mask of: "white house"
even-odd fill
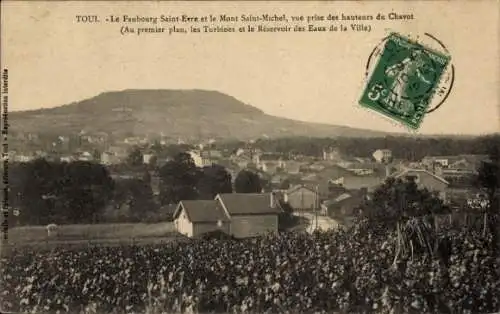
[[[189,237],[197,237],[205,233],[219,230],[237,238],[244,238],[251,237],[278,232],[278,216],[281,210],[277,201],[273,194],[258,194],[229,193],[225,194],[219,194],[212,200],[180,201],[174,214],[174,225],[179,232]]]
[[[61,162],[69,162],[67,163],[74,161],[74,157],[72,156],[61,156],[60,159]]]
[[[203,151],[193,150],[188,152],[197,167],[200,167],[209,166],[216,162],[216,157],[211,155],[210,151]]]
[[[384,163],[390,161],[392,158],[392,151],[388,149],[377,149],[372,155],[376,161],[380,163]]]
[[[116,158],[114,153],[105,151],[107,152],[105,152],[101,153],[100,159],[102,164],[107,165],[118,163],[118,158]]]
[[[330,147],[329,149],[323,150],[323,160],[336,161],[340,160],[341,159],[341,155],[338,149],[335,149]]]
[[[34,159],[34,157],[26,155],[15,155],[14,161],[21,162],[28,162]]]
[[[151,158],[155,155],[150,153],[147,153],[143,154],[143,163],[145,164],[149,164],[149,163],[151,159]]]
[[[180,201],[174,213],[174,224],[179,233],[189,237],[198,237],[205,233],[219,230],[229,234],[229,218],[227,214],[217,201],[213,200],[189,200],[187,201]]]

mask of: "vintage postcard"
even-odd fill
[[[2,313],[469,313],[500,313],[500,1],[470,1],[126,1],[1,1],[1,41],[1,174],[0,309]]]

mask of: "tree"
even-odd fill
[[[488,154],[488,147],[494,143],[499,141],[500,135],[496,134],[474,138],[459,139],[449,138],[413,138],[390,136],[371,138],[326,138],[294,137],[274,139],[261,139],[257,140],[254,146],[268,152],[273,152],[285,154],[292,153],[320,157],[324,148],[335,147],[341,153],[359,157],[371,157],[374,151],[381,148],[386,148],[392,150],[394,157],[413,161],[420,160],[427,155],[431,155],[435,156],[442,155],[479,154]],[[228,147],[234,149],[234,147],[241,147],[245,144],[239,143],[231,143]]]
[[[217,165],[215,164],[210,166],[206,166],[202,168],[200,178],[197,184],[197,188],[200,198],[205,199],[213,199],[217,194],[222,193],[232,193],[232,183],[231,176],[223,166]]]
[[[97,161],[100,161],[101,159],[101,153],[98,149],[94,149],[93,152],[93,159]]]
[[[166,163],[159,171],[161,183],[160,188],[160,196],[162,204],[175,204],[182,200],[189,200],[196,199],[198,196],[196,186],[200,176],[200,173],[189,154],[185,153],[179,153],[174,158],[174,159]]]
[[[128,200],[131,212],[135,217],[140,217],[145,215],[145,213],[154,209],[153,195],[150,183],[145,179],[133,179],[128,182],[127,186],[129,196]]]
[[[448,211],[442,200],[438,198],[436,194],[432,193],[426,189],[419,189],[413,179],[409,178],[404,180],[400,179],[388,178],[382,185],[375,189],[371,200],[364,206],[363,215],[371,221],[377,224],[381,224],[386,228],[394,228],[398,221],[412,217],[417,217],[447,213]]]
[[[63,170],[63,178],[57,178],[58,193],[60,197],[56,198],[60,206],[64,206],[66,210],[69,209],[67,216],[68,220],[73,223],[91,222],[95,222],[102,210],[111,198],[114,184],[106,168],[99,164],[78,161],[66,164]]]
[[[135,147],[130,153],[127,158],[127,164],[131,165],[132,166],[139,166],[143,164],[143,155],[141,151],[138,147]]]
[[[161,141],[155,140],[153,144],[151,145],[150,149],[157,154],[159,154],[164,150],[164,146],[159,142]]]
[[[257,174],[251,171],[245,170],[241,170],[238,174],[235,180],[235,189],[236,193],[259,193],[262,191],[262,187],[261,183],[260,178]]]
[[[279,229],[281,230],[285,230],[290,227],[294,226],[298,221],[297,217],[293,215],[293,209],[289,203],[282,201],[284,200],[279,200],[278,204],[282,210],[278,216],[278,221]]]
[[[285,190],[289,189],[291,185],[290,180],[288,179],[284,179],[280,184],[280,189]]]
[[[158,157],[155,155],[153,155],[149,160],[148,164],[148,168],[151,169],[155,169],[158,165]]]
[[[185,144],[172,144],[165,146],[162,150],[161,154],[159,154],[159,156],[166,157],[174,157],[181,153],[184,153],[192,149],[192,146]]]
[[[372,199],[365,203],[361,214],[366,220],[366,225],[369,232],[376,233],[393,234],[397,242],[397,252],[394,261],[395,263],[400,255],[406,253],[417,254],[425,252],[432,255],[436,252],[439,241],[434,225],[435,215],[445,214],[450,211],[437,196],[426,189],[419,189],[413,179],[409,178],[405,180],[389,178],[380,186],[374,191]]]
[[[21,164],[15,176],[17,182],[16,190],[16,194],[20,195],[19,200],[20,200],[21,216],[23,222],[35,224],[46,224],[50,213],[48,197],[51,191],[56,190],[55,181],[55,173],[53,168],[50,163],[43,159],[38,159],[25,164]]]
[[[69,222],[74,223],[92,222],[96,220],[100,212],[111,198],[114,184],[108,172],[104,166],[90,162],[78,161],[69,163],[51,162],[39,159],[24,165],[21,187],[16,189],[20,195],[22,218],[26,223],[45,224],[52,222],[59,223]]]

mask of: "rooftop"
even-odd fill
[[[241,215],[248,214],[252,215],[259,214],[279,214],[281,211],[278,206],[276,198],[274,201],[274,207],[271,207],[271,193],[226,193],[224,194],[220,194],[216,196],[216,199],[219,198],[230,215]]]
[[[190,221],[195,222],[212,222],[225,221],[229,221],[229,219],[225,213],[224,210],[217,201],[213,200],[185,200],[180,202],[174,214],[174,219],[180,214],[182,208],[184,209]]]

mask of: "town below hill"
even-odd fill
[[[3,307],[12,312],[35,312],[40,310],[40,300],[45,300],[43,311],[134,312],[277,312],[287,308],[297,312],[452,313],[470,312],[493,313],[500,309],[498,264],[500,248],[499,210],[500,147],[497,135],[466,140],[444,139],[412,140],[387,137],[370,141],[359,139],[286,139],[269,141],[167,145],[133,146],[121,157],[108,151],[101,154],[49,155],[23,161],[8,158],[9,183],[8,234],[4,234],[3,254],[2,283]]]
[[[495,135],[470,139],[414,139],[391,137],[368,139],[323,139],[288,138],[272,140],[220,142],[212,141],[196,145],[152,143],[148,145],[130,145],[119,150],[110,149],[100,154],[83,151],[74,155],[49,154],[36,157],[13,155],[9,166],[10,188],[10,205],[19,215],[12,215],[13,225],[59,223],[148,222],[172,221],[181,201],[214,200],[218,194],[231,193],[273,194],[274,199],[294,213],[319,213],[346,224],[350,222],[362,204],[388,179],[414,180],[418,187],[435,193],[447,206],[457,208],[465,206],[479,208],[485,201],[485,195],[476,182],[478,171],[484,161],[488,160],[491,148],[498,147],[499,137]],[[455,153],[450,155],[438,154],[421,156],[426,152],[432,153],[441,151]],[[213,201],[209,207],[214,211],[217,206]],[[366,152],[377,144],[380,148]]]

